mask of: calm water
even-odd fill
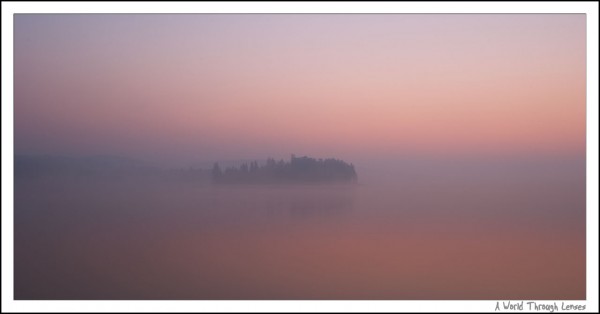
[[[524,171],[520,170],[458,175],[451,172],[439,175],[430,174],[417,177],[406,174],[405,180],[367,178],[354,186],[216,186],[186,182],[122,179],[50,178],[15,180],[15,299],[520,299],[585,299],[585,185],[583,172]]]

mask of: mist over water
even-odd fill
[[[14,209],[15,299],[486,299],[585,299],[586,14],[14,14],[14,150],[15,154]]]
[[[15,176],[15,299],[581,299],[585,298],[585,169],[583,161],[446,162],[424,160],[392,164],[357,164],[358,184],[253,184],[219,185],[199,180],[177,180],[131,174],[118,176],[75,175]]]

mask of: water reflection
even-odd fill
[[[19,180],[15,182],[15,298],[20,299],[579,299],[585,297],[585,242],[584,195],[570,183],[546,182],[526,183],[510,188],[495,183],[429,184],[426,189],[413,185],[355,186],[217,186],[144,181],[129,182],[123,181]]]

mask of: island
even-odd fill
[[[333,158],[321,159],[317,159],[306,156],[298,157],[292,154],[290,162],[286,162],[282,160],[277,161],[271,157],[267,159],[266,164],[259,166],[257,161],[242,164],[240,167],[228,167],[222,170],[218,163],[215,163],[211,171],[212,182],[218,184],[251,183],[315,183],[336,182],[357,183],[357,174],[353,164],[349,164],[342,160]]]

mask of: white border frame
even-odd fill
[[[41,311],[53,312],[110,311],[133,312],[181,312],[194,311],[229,312],[233,311],[266,312],[292,311],[299,312],[325,311],[360,312],[422,311],[433,312],[493,312],[497,301],[13,301],[13,117],[13,14],[18,13],[583,13],[587,14],[587,237],[587,301],[564,301],[570,304],[585,304],[587,312],[598,312],[598,2],[592,2],[367,2],[194,2],[145,2],[67,2],[2,2],[2,194],[2,312]]]

